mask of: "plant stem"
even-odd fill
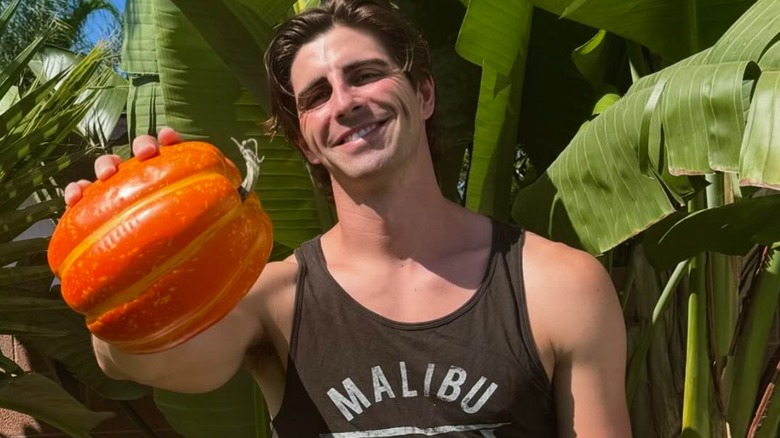
[[[727,414],[733,437],[744,436],[751,421],[759,390],[759,386],[766,358],[766,350],[777,307],[780,288],[780,249],[770,252],[765,266],[759,274],[758,280],[742,315],[743,323],[738,339],[734,358],[733,383],[731,392],[726,395],[729,397]]]
[[[677,265],[667,283],[653,311],[652,319],[650,328],[645,331],[640,339],[639,344],[629,363],[627,383],[627,399],[630,406],[634,398],[641,375],[646,363],[647,355],[658,328],[662,314],[666,308],[670,298],[677,289],[677,287],[685,272],[689,262],[687,259]]]
[[[780,401],[777,396],[778,385],[780,382],[780,349],[778,349],[773,356],[770,365],[774,365],[774,368],[770,370],[764,392],[749,429],[747,438],[777,438],[778,434],[778,428],[780,421]]]
[[[710,421],[710,402],[712,378],[709,360],[708,315],[706,304],[706,267],[707,257],[706,253],[701,253],[691,260],[689,268],[688,329],[683,407],[682,426],[682,438],[705,437],[710,437],[711,426]],[[699,210],[706,205],[701,193],[690,203],[689,208],[692,212]]]
[[[719,370],[725,365],[725,361],[730,349],[736,325],[737,295],[736,286],[729,261],[729,257],[723,254],[709,253],[709,273],[712,313],[712,322],[711,326],[716,364]],[[707,201],[707,208],[716,208],[725,205],[725,179],[722,173],[705,175],[709,184],[706,189]]]
[[[144,420],[137,412],[129,402],[125,401],[119,401],[120,405],[127,416],[136,426],[142,434],[148,438],[158,438],[157,434],[152,430]]]
[[[688,34],[689,51],[688,55],[694,54],[700,51],[698,33],[699,35],[698,25],[697,0],[686,0],[686,13],[688,20],[687,26]]]

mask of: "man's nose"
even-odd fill
[[[362,105],[361,99],[357,95],[354,89],[346,84],[342,84],[339,86],[334,88],[332,94],[333,110],[336,118],[339,119],[347,118],[358,110]]]

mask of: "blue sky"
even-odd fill
[[[106,12],[101,11],[92,14],[88,19],[87,26],[87,36],[93,43],[110,35],[110,31],[115,24],[113,18]],[[122,13],[124,10],[125,4],[125,0],[111,0],[111,3]]]

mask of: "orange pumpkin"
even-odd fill
[[[87,326],[94,335],[128,352],[149,353],[171,348],[191,338],[223,318],[250,289],[268,260],[272,244],[272,226],[251,186],[242,188],[239,170],[216,148],[203,142],[188,142],[162,148],[159,155],[143,161],[131,159],[119,165],[118,172],[106,181],[97,181],[84,190],[82,199],[66,211],[55,230],[48,248],[48,264],[61,282],[62,295],[69,306],[86,317]]]

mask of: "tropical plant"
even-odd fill
[[[617,279],[624,267],[629,274],[619,288],[631,337],[628,387],[636,436],[721,436],[730,428],[731,436],[775,436],[780,408],[770,397],[778,372],[762,380],[769,329],[778,302],[777,241],[778,136],[772,128],[779,110],[780,3],[770,0],[701,0],[697,2],[665,2],[658,0],[443,0],[420,2],[398,0],[398,5],[426,33],[434,52],[440,115],[451,146],[436,167],[446,195],[479,212],[518,222],[539,233],[598,254]],[[265,157],[258,192],[275,225],[275,258],[334,223],[333,211],[314,188],[300,156],[281,140],[267,138],[260,128],[268,107],[261,55],[276,22],[315,2],[218,0],[196,4],[182,0],[128,0],[122,67],[131,78],[128,106],[130,137],[170,125],[189,139],[207,139],[238,160],[231,138],[256,138]],[[171,424],[187,436],[259,436],[266,428],[261,396],[244,373],[226,387],[209,394],[190,396],[155,390],[155,398]],[[776,368],[777,356],[767,369]]]
[[[122,15],[109,0],[39,0],[32,2],[23,2],[16,7],[15,20],[7,24],[7,29],[0,38],[0,68],[4,68],[9,63],[26,47],[37,37],[43,33],[47,34],[46,44],[56,47],[82,53],[87,53],[94,44],[88,40],[86,33],[87,19],[103,12],[112,19],[115,23],[120,24]],[[5,11],[15,3],[13,0],[0,0],[0,11]],[[121,35],[117,34],[116,40],[121,40]],[[121,25],[113,27],[121,30]]]
[[[775,383],[771,379],[759,384],[766,365],[767,342],[777,306],[776,296],[779,290],[777,254],[770,249],[780,238],[775,218],[780,208],[780,197],[749,187],[780,188],[780,169],[775,165],[778,141],[773,131],[774,111],[779,102],[777,75],[780,26],[778,2],[757,1],[721,36],[721,29],[754,2],[731,2],[727,8],[712,8],[699,1],[697,10],[685,9],[692,4],[676,4],[663,8],[652,2],[621,3],[614,10],[583,2],[532,1],[537,5],[587,24],[601,27],[638,42],[660,54],[649,60],[664,66],[686,55],[691,55],[652,74],[646,59],[631,52],[631,45],[621,49],[631,61],[635,77],[629,90],[618,100],[604,92],[610,107],[597,109],[598,116],[584,123],[567,147],[534,183],[517,195],[512,216],[529,228],[596,253],[603,253],[632,238],[641,243],[633,251],[644,251],[657,268],[677,266],[651,316],[638,329],[638,343],[632,353],[628,379],[629,399],[632,403],[645,368],[654,329],[662,325],[662,312],[683,273],[686,277],[684,297],[675,319],[667,320],[663,330],[674,330],[673,323],[686,324],[681,424],[671,426],[683,436],[775,436],[780,417],[770,402]],[[574,55],[574,62],[591,83],[605,84],[603,59],[616,55],[602,32]],[[675,395],[673,378],[644,388],[666,388],[647,394],[660,417],[673,420],[681,413],[668,414],[668,395]],[[757,244],[766,248],[759,269],[741,273],[727,255],[744,255]],[[654,14],[667,14],[683,16],[688,31],[680,35],[652,24]],[[634,408],[635,425],[649,423],[636,419],[642,412]],[[740,272],[748,281],[737,282]],[[744,286],[746,295],[741,295],[739,285]],[[762,398],[769,403],[758,406]]]
[[[73,54],[43,47],[48,35],[43,32],[0,72],[0,183],[4,188],[0,200],[0,335],[14,335],[25,344],[41,352],[53,362],[61,363],[78,378],[91,384],[97,392],[117,399],[138,398],[148,390],[140,385],[108,379],[100,370],[91,352],[90,338],[81,319],[68,310],[60,296],[45,259],[48,238],[27,236],[26,230],[40,221],[55,217],[64,209],[64,202],[56,194],[54,180],[69,166],[91,155],[83,139],[75,134],[80,129],[100,133],[114,128],[127,90],[120,97],[119,111],[106,104],[114,91],[104,89],[115,77],[113,72],[103,67],[106,50],[100,46],[79,60]],[[43,374],[25,371],[9,358],[0,354],[0,407],[27,413],[60,429],[72,436],[86,437],[88,430],[114,414],[87,410],[52,378]],[[0,36],[4,33],[22,0],[17,0],[0,14]],[[28,87],[16,86],[29,67],[36,71],[39,78]],[[101,112],[95,111],[95,103],[104,102]],[[105,139],[105,134],[94,134]]]

